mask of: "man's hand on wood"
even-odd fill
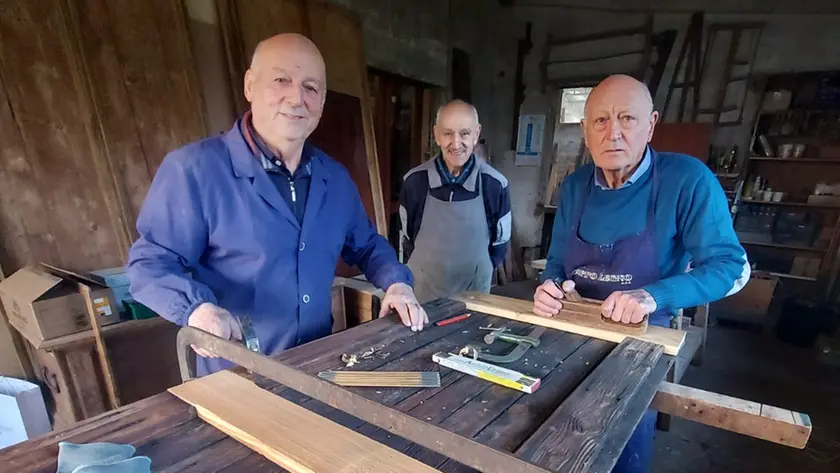
[[[552,280],[547,280],[537,288],[534,297],[534,303],[533,312],[538,315],[546,317],[552,317],[558,314],[563,306],[561,300],[565,298],[565,293],[574,290],[575,286],[574,282],[570,280],[564,281],[560,287]]]
[[[642,289],[614,292],[601,304],[601,310],[604,317],[609,318],[616,322],[628,323],[640,323],[646,315],[650,314],[656,311],[657,305],[651,294]]]
[[[404,283],[395,283],[389,287],[382,301],[379,317],[385,317],[391,309],[396,310],[403,324],[414,332],[421,331],[425,324],[429,323],[428,317],[425,311],[417,300],[412,288],[408,285]]]

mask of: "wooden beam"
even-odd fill
[[[438,471],[387,446],[338,424],[259,387],[255,384],[229,371],[221,371],[169,389],[171,393],[196,408],[199,417],[278,465],[292,472],[329,472],[334,471],[368,473],[399,471],[425,473]]]
[[[117,384],[100,327],[96,309],[95,309],[90,287],[83,283],[77,283],[86,307],[95,341],[96,345],[96,350],[102,371],[106,389],[111,409],[115,409],[121,406]]]
[[[805,448],[811,433],[812,427],[809,416],[805,414],[702,390],[668,382],[663,382],[651,403],[651,407],[661,412],[710,426],[800,449]]]
[[[629,337],[635,338],[663,346],[665,354],[674,356],[678,354],[685,341],[686,332],[651,325],[644,334],[634,335],[618,332],[612,324],[605,323],[601,326],[583,325],[578,321],[574,322],[539,316],[532,312],[532,302],[528,301],[474,292],[467,292],[450,298],[466,304],[467,310],[481,312],[509,319],[609,341],[620,343]]]

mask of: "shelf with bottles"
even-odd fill
[[[768,201],[751,198],[742,198],[740,201],[741,204],[756,205],[763,205],[785,207],[807,208],[825,210],[831,210],[840,211],[840,206],[827,204],[817,204],[805,202],[785,201]]]

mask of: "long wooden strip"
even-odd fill
[[[254,383],[228,371],[221,371],[169,389],[171,393],[195,407],[199,416],[206,421],[280,466],[296,473],[357,472],[361,473],[390,472],[433,472],[438,471],[364,436],[311,412],[306,409],[260,388]]]
[[[812,427],[809,416],[805,414],[689,387],[663,381],[650,406],[660,412],[669,414],[707,425],[780,444],[801,449],[805,448],[811,433]]]
[[[652,381],[658,383],[664,377],[667,366],[662,369],[655,369],[662,357],[662,346],[633,339],[628,339],[619,344],[572,393],[528,440],[516,451],[516,456],[552,471],[561,471],[565,473],[581,473],[595,471],[597,466],[597,471],[609,471],[617,459],[616,451],[620,451],[626,443],[654,395],[655,386],[644,395],[645,388]]]
[[[105,381],[108,396],[111,408],[114,409],[121,407],[121,403],[118,389],[104,339],[101,333],[101,329],[92,298],[90,286],[79,281],[78,287],[85,304],[95,341],[96,350]]]
[[[474,292],[467,292],[450,298],[465,303],[467,310],[485,313],[509,319],[578,334],[612,342],[619,343],[630,337],[663,346],[664,354],[675,356],[685,342],[685,332],[651,325],[644,334],[632,335],[616,331],[612,324],[604,324],[601,328],[556,318],[549,318],[538,316],[532,312],[532,303],[527,301],[505,297]]]

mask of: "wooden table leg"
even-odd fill
[[[698,366],[702,365],[705,352],[708,325],[709,311],[709,303],[697,307],[694,317],[693,325],[702,329],[702,340],[699,348],[695,353],[691,361],[692,366]]]

